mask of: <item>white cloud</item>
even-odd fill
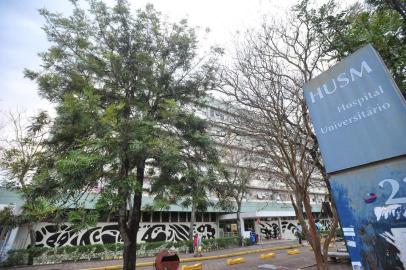
[[[1,75],[0,80],[0,108],[4,111],[8,111],[18,109],[26,110],[28,115],[31,115],[36,112],[40,110],[46,110],[53,114],[54,112],[54,106],[46,100],[39,97],[36,84],[28,79],[23,77],[23,73],[18,70],[13,70]]]

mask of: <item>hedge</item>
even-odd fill
[[[123,245],[121,242],[116,244],[103,244],[72,246],[68,246],[53,248],[36,247],[29,249],[24,249],[10,250],[8,253],[7,260],[3,262],[0,266],[7,267],[28,264],[28,259],[30,252],[34,258],[34,265],[49,264],[66,262],[70,262],[94,260],[101,260],[122,259]],[[175,246],[179,253],[187,253],[193,245],[193,241],[181,241],[179,242],[153,242],[137,244],[137,257],[150,257],[155,256],[163,249],[168,249]],[[203,240],[203,251],[207,252],[234,247],[238,247],[241,240],[237,237],[231,237],[229,238],[219,238]]]

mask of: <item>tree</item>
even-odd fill
[[[321,60],[324,54],[320,45],[321,38],[312,23],[306,0],[293,9],[289,17],[283,22],[264,23],[259,31],[251,31],[247,32],[236,53],[236,60],[233,66],[225,69],[223,78],[225,83],[221,88],[221,92],[227,95],[228,99],[241,108],[239,118],[233,125],[240,131],[250,135],[254,138],[258,149],[263,153],[268,161],[269,171],[278,181],[282,182],[291,193],[291,200],[298,219],[313,249],[318,269],[326,269],[328,246],[334,234],[339,220],[335,212],[332,228],[323,246],[316,228],[310,202],[309,193],[313,188],[328,187],[328,176],[325,172],[319,151],[317,139],[312,128],[303,93],[303,84],[326,68]]]
[[[2,224],[3,229],[1,230],[0,235],[1,239],[4,239],[6,234],[10,228],[12,228],[16,227],[17,223],[13,210],[13,207],[11,206],[7,206],[0,210],[0,224]]]
[[[10,138],[3,138],[3,144],[5,149],[1,152],[0,161],[0,167],[4,176],[5,183],[2,184],[13,188],[17,187],[23,189],[27,188],[38,165],[43,158],[44,144],[48,132],[47,127],[50,121],[46,112],[41,112],[36,116],[31,119],[32,123],[24,123],[25,117],[22,113],[18,111],[14,113],[10,112],[8,115],[9,124],[11,128],[11,133]]]
[[[210,192],[216,184],[216,183],[212,169],[206,175],[203,171],[194,169],[193,165],[189,165],[189,170],[184,173],[180,180],[183,184],[183,188],[174,193],[179,195],[182,200],[181,205],[185,207],[191,207],[191,217],[189,231],[189,241],[193,241],[193,232],[194,226],[196,222],[196,212],[205,212],[209,206],[212,206],[213,204],[210,200]],[[192,245],[190,248],[190,252],[193,252]],[[181,183],[178,184],[181,186]]]
[[[88,12],[73,1],[73,14],[67,18],[42,8],[40,12],[46,21],[44,29],[52,46],[42,55],[43,69],[39,72],[27,70],[26,76],[37,81],[41,95],[57,105],[57,114],[48,144],[49,150],[53,155],[38,175],[42,182],[55,187],[57,193],[74,200],[80,197],[96,184],[101,184],[100,197],[118,211],[120,232],[124,243],[123,258],[123,269],[135,269],[136,257],[136,242],[141,214],[142,194],[146,178],[154,186],[159,181],[162,186],[178,182],[184,165],[182,159],[187,148],[197,148],[204,157],[211,154],[206,147],[207,139],[203,122],[196,117],[191,109],[197,101],[205,96],[206,90],[212,87],[216,65],[216,55],[208,53],[202,58],[198,58],[196,33],[188,27],[185,20],[172,24],[162,21],[159,13],[150,5],[132,15],[127,1],[119,0],[112,9],[99,1],[89,1]]]
[[[7,188],[19,191],[25,200],[20,212],[10,208],[4,208],[0,215],[2,220],[1,224],[7,224],[11,227],[27,225],[29,230],[30,242],[29,249],[35,247],[35,233],[33,225],[37,222],[41,222],[48,218],[56,211],[56,207],[51,206],[48,201],[44,197],[37,193],[36,187],[37,183],[33,177],[44,160],[46,155],[44,144],[48,134],[48,129],[50,122],[49,116],[45,112],[41,112],[31,119],[30,123],[24,123],[24,115],[19,112],[13,113],[9,112],[9,121],[12,128],[12,132],[9,139],[5,139],[4,144],[5,149],[1,150],[0,161],[0,168],[4,177],[4,182],[2,185]],[[31,252],[28,264],[33,264],[33,257]]]
[[[403,0],[367,0],[367,4],[368,3],[379,8],[389,8],[394,10],[399,13],[399,14],[403,19],[405,25],[406,27],[406,2]]]
[[[323,57],[330,61],[340,60],[352,53],[361,47],[369,43],[377,50],[389,69],[395,81],[404,94],[406,90],[406,76],[404,70],[406,63],[406,51],[405,47],[406,21],[402,17],[397,10],[393,9],[391,3],[399,2],[399,5],[405,5],[399,1],[382,1],[366,1],[373,5],[363,6],[359,4],[355,4],[348,9],[341,10],[335,1],[331,1],[321,7],[307,10],[309,19],[311,20],[313,26],[322,38],[320,42],[324,53]],[[308,1],[303,1],[303,5]]]
[[[223,177],[217,188],[217,191],[222,204],[227,205],[235,203],[231,208],[234,209],[237,217],[237,227],[238,235],[241,239],[244,228],[242,228],[241,210],[243,198],[246,198],[249,193],[249,188],[251,183],[258,175],[258,171],[261,165],[257,155],[253,146],[246,146],[244,149],[238,146],[241,142],[241,138],[238,138],[236,134],[228,132],[221,140],[221,148],[220,153],[222,157],[223,166],[225,167],[226,172]]]
[[[220,170],[219,165],[218,154],[210,137],[207,132],[208,124],[206,120],[196,118],[194,121],[189,123],[185,128],[189,129],[191,134],[200,129],[200,133],[196,143],[201,143],[200,147],[193,143],[183,149],[182,153],[178,160],[178,171],[181,176],[176,179],[171,179],[171,183],[164,183],[161,181],[155,181],[151,188],[151,193],[156,194],[155,199],[162,208],[171,204],[178,204],[186,208],[191,207],[191,215],[189,231],[189,240],[193,241],[193,231],[196,220],[196,212],[205,212],[209,206],[214,206],[211,201],[210,194],[216,187],[218,183]],[[190,252],[193,252],[193,246],[190,246]]]

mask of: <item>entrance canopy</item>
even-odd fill
[[[254,219],[258,218],[277,217],[294,217],[296,212],[292,211],[258,211],[256,212],[245,212],[240,214],[241,218],[246,219],[250,219],[254,218]],[[221,215],[219,216],[219,220],[233,220],[237,219],[237,214],[235,213],[231,213],[233,214],[229,214]]]

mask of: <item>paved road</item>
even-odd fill
[[[229,266],[225,263],[227,259],[221,259],[202,261],[203,267],[204,270],[257,270],[258,265],[269,264],[287,267],[295,269],[302,268],[300,269],[313,270],[317,268],[312,267],[315,263],[314,256],[308,247],[299,248],[302,254],[292,255],[287,255],[286,250],[275,251],[276,255],[274,258],[267,260],[263,260],[259,259],[260,253],[250,254],[240,256],[246,258],[246,263]],[[49,265],[13,268],[13,270],[69,270],[118,265],[122,264],[122,260],[112,260],[108,261],[95,261],[72,263]],[[204,254],[206,256],[220,255],[254,249],[297,244],[297,241],[281,240],[271,240],[260,245],[217,251]],[[328,269],[337,270],[351,270],[351,265],[347,263],[332,264]],[[153,261],[153,258],[141,258],[136,262],[148,262]],[[192,257],[192,255],[180,254],[180,258],[185,258]],[[144,267],[136,269],[145,270],[152,270],[154,267]],[[191,265],[198,262],[190,262],[186,265]]]
[[[313,267],[315,263],[313,252],[306,247],[298,249],[303,253],[295,255],[287,255],[286,250],[276,251],[276,255],[274,258],[267,260],[263,260],[259,259],[260,253],[240,256],[246,258],[246,263],[234,265],[230,266],[226,265],[226,259],[215,260],[205,261],[202,262],[204,270],[257,270],[259,265],[270,264],[278,266],[281,266],[293,269],[305,269],[312,270],[317,268]],[[340,270],[348,270],[353,269],[349,263],[337,263],[330,265],[329,269]],[[152,268],[143,268],[146,270],[151,270]],[[186,265],[190,265],[194,263],[189,263]]]

